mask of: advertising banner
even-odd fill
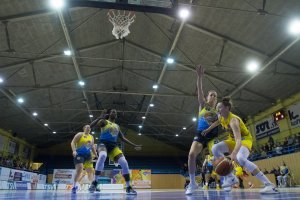
[[[56,183],[57,182],[64,184],[73,184],[73,180],[75,175],[75,170],[73,169],[54,169],[53,176],[53,178],[52,183]]]
[[[131,170],[132,182],[133,188],[151,188],[151,170],[146,169],[142,169],[138,170],[134,169],[136,170]]]
[[[300,104],[296,104],[296,105],[289,106],[287,110],[290,122],[291,127],[294,128],[299,127],[300,125]]]
[[[270,117],[263,120],[255,124],[254,127],[255,127],[256,139],[260,139],[262,138],[267,137],[280,132],[280,129],[277,123],[275,122],[273,117],[271,115]]]

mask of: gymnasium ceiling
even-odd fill
[[[64,9],[61,14],[49,8],[48,2],[39,0],[0,0],[0,75],[4,81],[0,87],[0,127],[11,131],[37,147],[49,146],[69,140],[83,125],[90,122],[89,115],[98,116],[103,108],[116,108],[118,112],[118,122],[126,133],[127,128],[139,132],[138,125],[143,124],[142,135],[146,135],[188,151],[195,128],[192,118],[197,116],[198,106],[196,95],[196,82],[195,65],[200,63],[205,67],[204,92],[213,89],[218,92],[219,97],[231,95],[234,105],[234,112],[243,117],[252,116],[272,106],[279,99],[284,99],[300,91],[300,42],[296,41],[297,37],[290,34],[287,30],[290,20],[296,17],[300,18],[300,0],[267,0],[263,7],[263,0],[196,0],[192,2],[191,15],[185,23],[177,17],[163,14],[140,12],[136,12],[135,22],[129,28],[131,33],[124,39],[120,40],[115,39],[111,32],[113,28],[107,17],[108,9],[77,7]],[[251,59],[258,60],[261,71],[255,76],[247,71],[246,64]],[[64,56],[63,51],[71,47],[75,50],[73,56]],[[176,60],[171,66],[164,63],[169,54]],[[15,101],[19,97],[24,97],[24,102],[21,106]],[[82,88],[78,84],[79,79],[84,80],[86,85]],[[159,88],[155,92],[151,86],[159,82]],[[179,1],[179,5],[189,5],[188,1]],[[32,117],[32,112],[38,112],[38,117]],[[143,122],[141,117],[146,113],[146,118]],[[149,107],[151,101],[155,106]],[[50,125],[45,128],[44,123]]]

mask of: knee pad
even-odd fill
[[[123,174],[123,176],[126,182],[130,181],[130,175],[128,174]]]

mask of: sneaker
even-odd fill
[[[231,189],[231,187],[226,187],[222,189],[226,192],[231,192],[232,187]]]
[[[229,176],[225,178],[225,180],[222,185],[222,188],[225,188],[230,187],[238,183],[239,183],[238,178],[235,176]]]
[[[137,192],[134,190],[133,189],[131,186],[128,186],[126,189],[126,194],[129,195],[137,195]]]
[[[191,183],[186,187],[186,191],[185,194],[188,195],[192,195],[192,194],[198,187],[198,185],[196,184],[191,184]]]
[[[275,188],[276,187],[272,184],[268,185],[266,185],[262,190],[261,188],[260,193],[265,194],[275,194],[280,192]]]
[[[94,180],[91,184],[88,190],[89,190],[90,193],[94,193],[97,189],[97,181]]]
[[[73,186],[72,189],[72,193],[75,194],[77,192],[78,186]]]

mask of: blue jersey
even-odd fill
[[[113,142],[117,142],[118,136],[120,129],[119,127],[116,123],[112,122],[108,121],[110,120],[106,120],[106,122],[107,124],[102,128],[101,129],[100,141],[106,141]]]
[[[197,130],[200,131],[206,130],[210,125],[218,119],[217,112],[215,109],[206,104],[205,104],[201,111],[199,111],[198,118],[198,123]]]
[[[85,156],[89,156],[91,153],[92,146],[93,136],[89,134],[87,135],[85,134],[84,133],[76,144],[76,151],[78,155]]]

